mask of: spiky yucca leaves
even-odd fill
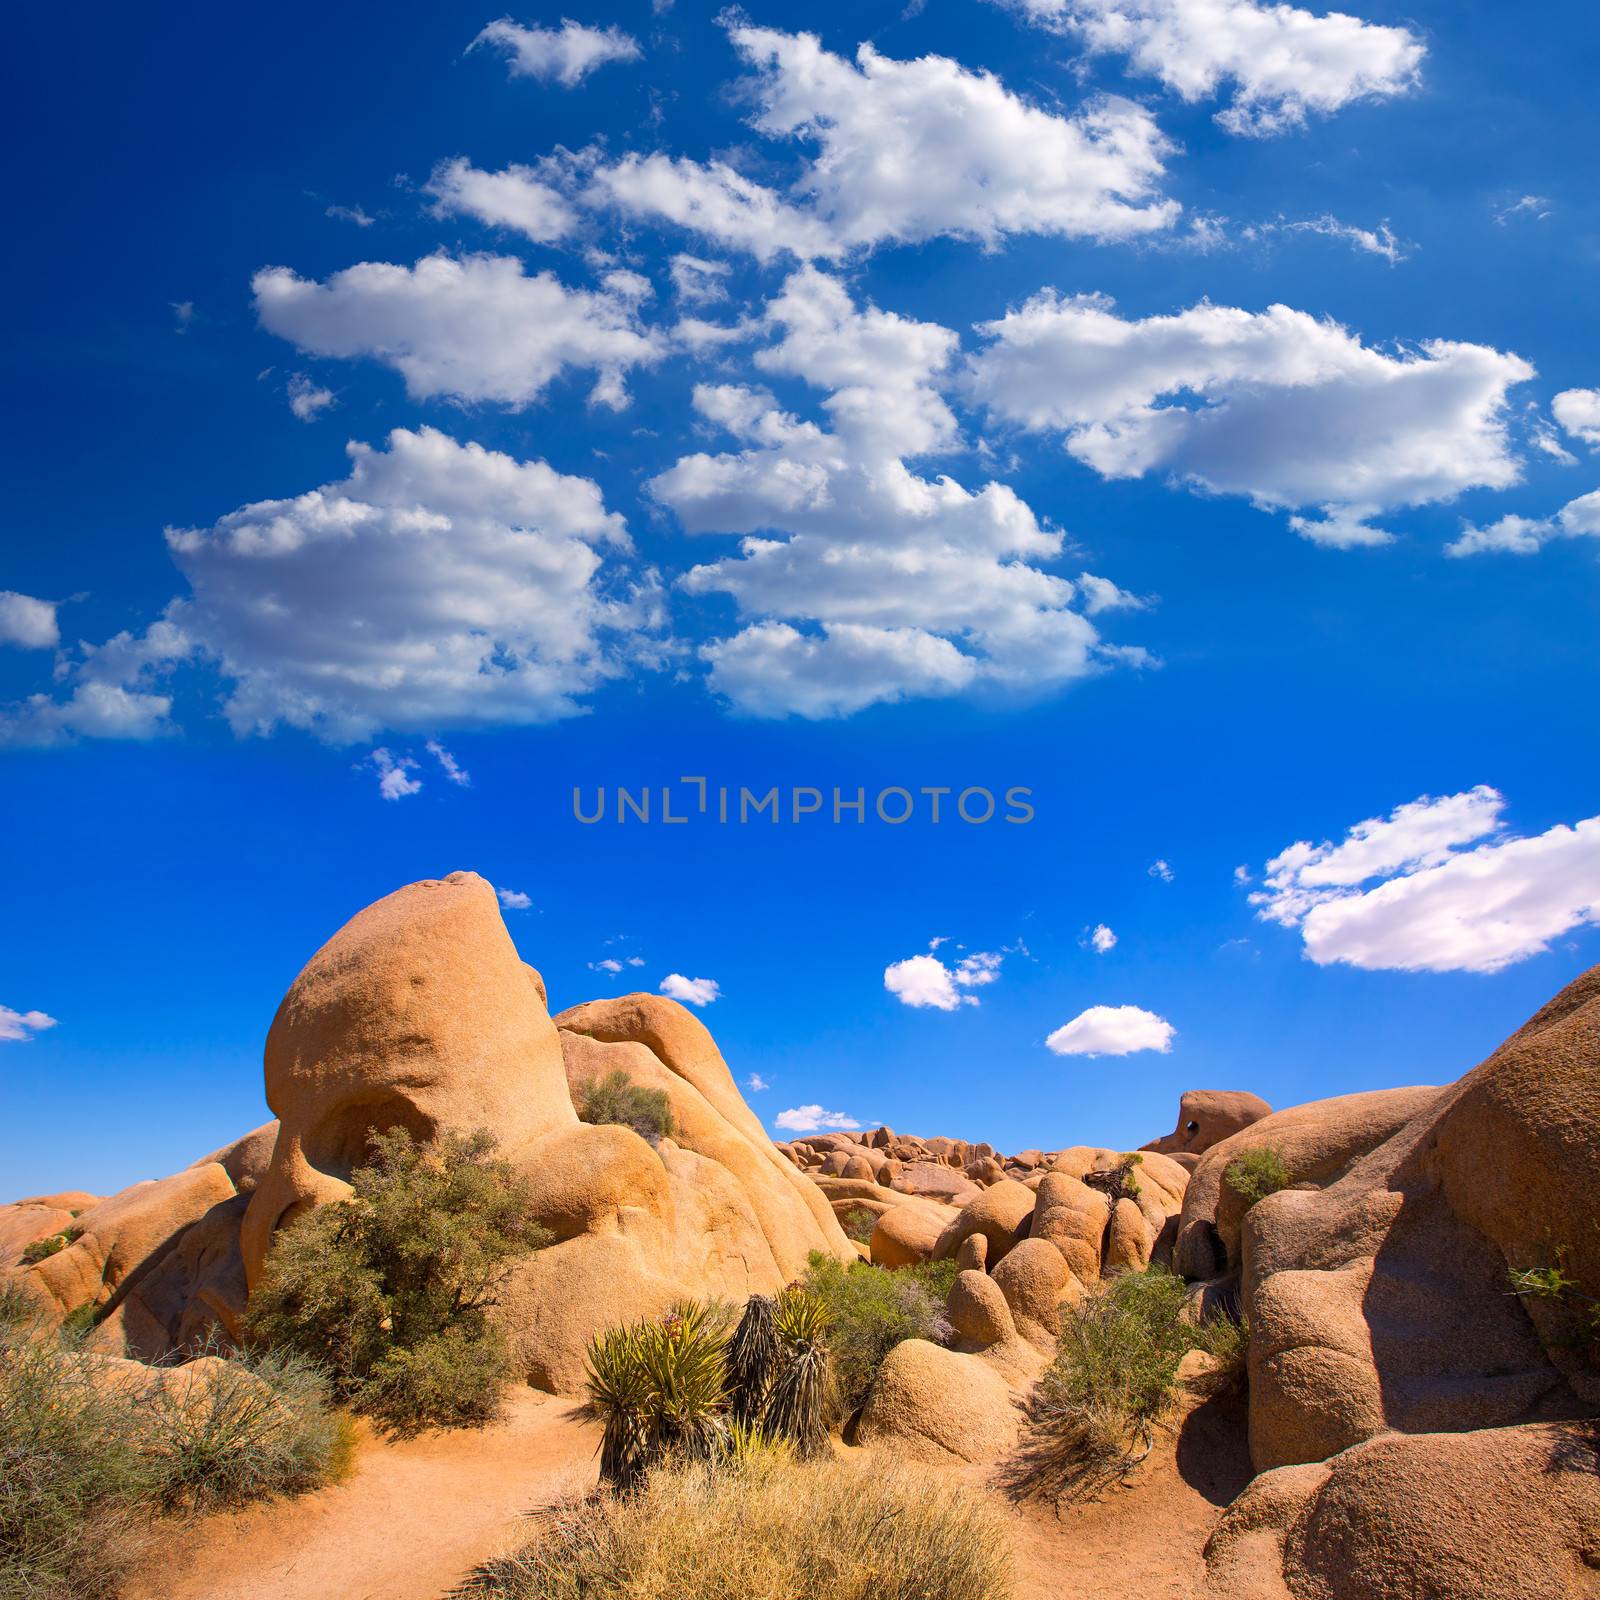
[[[727,1371],[733,1418],[737,1424],[751,1424],[758,1418],[767,1396],[779,1350],[779,1340],[775,1325],[776,1303],[770,1296],[754,1295],[748,1299],[743,1316],[728,1346]]]
[[[592,1408],[604,1420],[600,1467],[602,1480],[624,1490],[632,1489],[655,1466],[667,1459],[709,1460],[721,1450],[727,1434],[726,1407],[725,1341],[720,1320],[696,1302],[681,1302],[661,1319],[611,1328],[590,1343],[587,1384]]]
[[[780,1295],[774,1320],[779,1347],[777,1367],[762,1414],[762,1427],[771,1437],[792,1439],[801,1457],[815,1456],[825,1449],[830,1398],[830,1363],[826,1335],[831,1319],[824,1301],[800,1286],[791,1285]]]

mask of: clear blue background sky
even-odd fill
[[[0,1003],[58,1025],[0,1048],[0,1190],[105,1189],[169,1171],[264,1119],[260,1047],[280,995],[315,948],[362,905],[404,882],[467,867],[532,898],[507,924],[559,1007],[625,987],[589,963],[637,952],[641,988],[672,972],[715,978],[722,996],[702,1013],[738,1076],[761,1073],[760,1114],[813,1102],[864,1121],[1023,1146],[1138,1143],[1169,1129],[1186,1087],[1248,1087],[1276,1103],[1457,1076],[1600,953],[1592,925],[1497,973],[1370,971],[1307,961],[1297,931],[1258,922],[1232,872],[1415,799],[1490,784],[1506,795],[1508,831],[1530,836],[1600,811],[1595,542],[1558,540],[1532,557],[1443,559],[1463,520],[1543,516],[1600,484],[1592,453],[1564,466],[1518,439],[1522,483],[1384,517],[1400,538],[1380,550],[1327,550],[1291,534],[1282,515],[1146,478],[1107,482],[1041,437],[1021,440],[1003,480],[1077,542],[1085,566],[1160,602],[1115,629],[1162,659],[1015,703],[917,699],[830,721],[754,721],[718,705],[697,669],[627,675],[586,697],[589,715],[533,729],[437,730],[473,781],[449,785],[414,730],[337,747],[296,732],[238,739],[217,715],[214,670],[179,671],[175,736],[0,754]],[[632,4],[583,11],[638,37],[644,60],[607,66],[570,91],[511,78],[491,51],[462,52],[489,15],[399,3],[378,13],[289,3],[270,12],[37,8],[13,20],[3,99],[19,225],[0,267],[11,312],[0,524],[0,588],[59,600],[66,643],[143,629],[183,587],[160,533],[343,478],[346,442],[421,424],[598,481],[647,558],[673,573],[708,554],[641,495],[642,480],[707,442],[684,423],[697,365],[682,357],[630,376],[631,410],[585,407],[586,380],[566,377],[525,411],[413,398],[380,362],[313,362],[256,325],[250,276],[273,263],[319,279],[362,259],[408,263],[436,248],[495,249],[582,281],[582,259],[429,214],[416,189],[444,157],[494,168],[593,142],[704,157],[753,140],[724,91],[740,67],[712,16],[682,1],[659,18]],[[1163,192],[1237,223],[1332,216],[1405,242],[1398,263],[1309,232],[1206,252],[1015,235],[990,252],[959,238],[880,248],[847,264],[856,298],[964,332],[1044,287],[1110,293],[1128,318],[1176,312],[1204,298],[1258,312],[1276,300],[1340,322],[1378,348],[1444,337],[1516,352],[1539,369],[1514,406],[1600,383],[1594,17],[1582,6],[1453,3],[1359,6],[1366,19],[1411,25],[1429,44],[1420,87],[1268,139],[1234,138],[1213,124],[1218,98],[1186,103],[1096,57],[1084,82],[1142,96],[1174,141]],[[1038,815],[1030,826],[580,828],[571,817],[572,786],[667,783],[688,772],[735,784],[1031,786]],[[898,5],[753,9],[764,26],[814,29],[833,51],[948,55],[1042,104],[1078,102],[1077,49],[991,6],[935,0],[909,19]],[[977,1007],[911,1010],[884,989],[883,970],[938,937],[1008,955]],[[1092,1004],[1144,1006],[1177,1028],[1170,1052],[1089,1059],[1051,1054],[1045,1035]],[[386,803],[364,758],[375,743],[417,756],[422,792]],[[51,690],[48,654],[0,648],[0,702]],[[338,400],[310,426],[290,415],[282,382],[309,370]],[[661,286],[673,250],[712,248],[641,228],[633,261]],[[690,642],[729,631],[724,601],[680,603],[674,626]],[[757,310],[786,269],[735,263],[733,307]],[[1082,943],[1097,922],[1119,938],[1106,955]],[[1545,203],[1497,221],[1524,194]],[[360,206],[370,228],[327,214]]]

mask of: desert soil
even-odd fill
[[[354,1467],[347,1480],[305,1496],[203,1521],[162,1541],[125,1590],[125,1600],[443,1600],[478,1564],[527,1538],[526,1515],[595,1483],[598,1428],[580,1417],[575,1403],[520,1389],[511,1396],[504,1419],[496,1426],[391,1442],[364,1429]],[[1141,1600],[1192,1600],[1203,1575],[1202,1548],[1220,1512],[1250,1477],[1242,1403],[1217,1401],[1199,1407],[1161,1439],[1130,1485],[1095,1501],[1060,1509],[1025,1502],[1014,1510],[1017,1600],[1050,1600],[1095,1592],[1137,1594]],[[963,1473],[980,1483],[992,1473],[985,1467]]]
[[[595,1482],[598,1427],[579,1418],[575,1404],[524,1389],[513,1392],[502,1421],[482,1430],[457,1430],[390,1442],[364,1428],[352,1471],[344,1481],[300,1497],[206,1520],[159,1545],[123,1592],[131,1600],[439,1600],[480,1562],[520,1542],[522,1516]]]

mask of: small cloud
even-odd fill
[[[1131,1005],[1115,1007],[1100,1005],[1089,1008],[1048,1036],[1046,1046],[1057,1055],[1118,1056],[1145,1051],[1168,1052],[1176,1031],[1170,1023],[1150,1011]]]
[[[332,219],[348,221],[363,229],[372,226],[377,219],[363,210],[362,206],[347,206],[336,204],[330,204],[325,211],[326,216]]]
[[[35,1010],[20,1012],[0,1004],[0,1042],[29,1042],[35,1034],[58,1025],[57,1020],[41,1011]]]
[[[408,773],[417,769],[418,763],[410,757],[395,757],[387,748],[379,747],[371,752],[368,761],[379,775],[379,790],[383,800],[396,801],[418,793],[423,786],[421,780],[411,778]]]
[[[769,1090],[771,1086],[770,1082],[758,1073],[752,1073],[746,1082],[746,1088],[752,1092],[763,1092]]]
[[[196,311],[193,301],[170,302],[176,325],[175,331],[181,334],[187,333],[194,321],[196,316]]]
[[[469,51],[485,44],[501,49],[512,77],[520,76],[573,88],[598,67],[610,62],[625,62],[641,58],[642,52],[636,40],[613,25],[599,30],[565,18],[559,28],[523,27],[504,17],[487,25],[473,41]]]
[[[336,398],[332,391],[317,384],[304,374],[296,373],[289,378],[286,386],[289,406],[293,415],[302,422],[313,422],[320,413],[336,404]]]
[[[1235,867],[1233,874],[1233,882],[1239,886],[1247,885],[1254,881],[1253,876],[1247,865],[1242,864]]]
[[[1114,932],[1106,925],[1102,923],[1095,926],[1088,936],[1088,944],[1096,953],[1105,954],[1115,947],[1118,941]]]
[[[60,636],[55,603],[12,591],[0,591],[0,643],[24,648],[51,649],[59,645]]]
[[[1541,221],[1548,219],[1551,214],[1551,204],[1548,198],[1527,194],[1495,211],[1494,218],[1497,225],[1504,226],[1510,219],[1518,217]]]
[[[1173,881],[1175,874],[1169,863],[1163,859],[1158,859],[1147,868],[1148,875],[1163,882],[1169,883]]]
[[[955,1011],[962,1005],[979,1005],[978,998],[961,990],[984,986],[997,980],[1005,952],[979,951],[960,958],[952,967],[931,953],[949,941],[946,935],[930,940],[930,953],[911,957],[891,964],[883,971],[884,988],[908,1007]]]
[[[955,982],[964,987],[973,987],[987,985],[997,979],[1003,958],[1002,953],[982,951],[966,956],[959,960],[953,974]]]
[[[812,1104],[781,1111],[774,1120],[775,1126],[784,1131],[802,1133],[830,1130],[858,1130],[862,1125],[859,1121],[842,1112],[828,1110],[817,1104]]]
[[[430,739],[425,746],[428,752],[434,756],[450,782],[463,787],[471,786],[470,774],[463,769],[451,753],[436,740]]]
[[[510,910],[526,910],[530,908],[532,903],[529,895],[524,892],[497,886],[496,893],[503,908]]]
[[[598,961],[588,963],[589,970],[603,972],[613,976],[621,973],[623,969],[623,963],[613,958],[604,958]]]
[[[644,958],[634,955],[627,958],[626,964],[630,967],[641,967],[646,964]]]
[[[720,987],[716,981],[706,978],[690,978],[677,973],[670,973],[659,985],[660,992],[678,1001],[698,1007],[704,1007],[720,998]]]

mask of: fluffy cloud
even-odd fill
[[[378,775],[379,793],[384,800],[396,802],[419,793],[423,785],[421,780],[410,775],[418,769],[418,762],[411,757],[394,755],[387,747],[378,747],[371,752],[368,760]]]
[[[657,153],[646,156],[627,154],[615,162],[594,164],[585,198],[590,205],[615,207],[634,217],[671,224],[702,235],[732,249],[745,251],[764,262],[786,252],[802,259],[839,254],[842,247],[824,222],[786,201],[773,190],[751,180],[720,161],[707,164]]]
[[[699,1007],[707,1006],[720,998],[720,988],[717,981],[706,978],[690,978],[677,973],[670,973],[659,985],[660,992],[677,1001]]]
[[[1147,875],[1162,882],[1169,883],[1173,881],[1175,874],[1169,863],[1164,859],[1156,859],[1147,870]]]
[[[437,165],[424,191],[434,199],[438,215],[467,215],[489,226],[513,230],[536,242],[550,243],[569,236],[578,226],[578,214],[560,190],[537,169],[515,164],[495,173],[478,169],[463,157]]]
[[[1565,432],[1592,448],[1600,449],[1600,389],[1570,389],[1557,394],[1551,404],[1551,410],[1557,422]]]
[[[57,1020],[38,1010],[20,1012],[0,1004],[0,1042],[27,1042],[37,1033],[57,1026]]]
[[[424,429],[393,431],[386,451],[352,443],[350,477],[292,498],[247,504],[205,529],[168,529],[168,547],[192,589],[140,638],[125,634],[93,650],[68,675],[72,696],[60,704],[40,695],[0,719],[0,737],[44,744],[75,735],[146,738],[165,730],[171,703],[150,681],[164,669],[197,654],[214,660],[233,687],[223,707],[236,734],[267,733],[281,723],[338,744],[365,739],[381,728],[428,733],[444,727],[529,725],[576,714],[581,697],[621,670],[655,620],[648,574],[630,589],[601,553],[623,556],[632,548],[621,517],[606,510],[596,484]],[[397,763],[393,787],[414,782]]]
[[[526,910],[531,908],[531,897],[525,892],[497,886],[496,893],[502,907],[508,910]]]
[[[1308,112],[1329,113],[1357,100],[1395,96],[1415,87],[1426,46],[1408,29],[1374,24],[1337,11],[1322,15],[1288,4],[1263,4],[1258,0],[1006,0],[1033,21],[1075,35],[1090,52],[1124,56],[1132,73],[1153,76],[1190,103],[1217,95],[1225,84],[1233,85],[1233,100],[1215,119],[1232,133],[1270,135],[1303,124]]]
[[[978,1005],[978,997],[962,990],[988,985],[998,978],[1003,956],[997,952],[973,952],[949,966],[933,954],[922,954],[893,963],[886,968],[883,977],[884,987],[905,1005],[914,1008],[931,1008],[953,1011],[964,1005]],[[935,940],[932,949],[945,941]]]
[[[335,397],[332,391],[317,384],[304,374],[294,373],[288,380],[286,389],[290,410],[297,419],[304,422],[314,421],[319,414],[335,404]]]
[[[572,88],[603,64],[639,59],[642,54],[638,42],[613,25],[601,30],[564,18],[558,28],[521,26],[504,17],[487,25],[474,40],[469,50],[484,44],[499,49],[505,56],[511,76],[523,76]]]
[[[821,1105],[813,1104],[789,1109],[778,1113],[774,1121],[777,1128],[784,1131],[800,1134],[826,1130],[847,1131],[859,1129],[862,1125],[859,1121],[841,1112],[824,1109]]]
[[[1445,547],[1447,555],[1457,558],[1483,554],[1535,555],[1550,541],[1567,538],[1600,537],[1600,491],[1594,491],[1570,502],[1551,518],[1532,519],[1516,514],[1508,514],[1485,526],[1464,524],[1461,535]]]
[[[1117,936],[1108,926],[1102,923],[1095,926],[1089,936],[1090,947],[1097,953],[1102,954],[1107,953],[1117,945]]]
[[[31,649],[50,649],[59,645],[60,639],[55,603],[39,599],[13,591],[0,591],[0,643]]]
[[[1342,963],[1370,970],[1493,972],[1548,949],[1551,941],[1579,925],[1600,923],[1600,816],[1525,838],[1505,835],[1504,796],[1490,787],[1438,798],[1423,796],[1388,815],[1356,824],[1339,843],[1299,841],[1267,863],[1264,888],[1251,896],[1261,919],[1300,930],[1308,958],[1320,965]]]
[[[797,137],[819,147],[798,186],[842,246],[911,242],[948,234],[992,244],[1009,233],[1044,233],[1099,240],[1135,238],[1170,226],[1180,207],[1158,195],[1168,144],[1148,110],[1125,100],[1102,98],[1069,118],[1027,104],[988,73],[974,73],[941,56],[896,62],[863,43],[853,63],[824,50],[816,36],[735,25],[730,35],[735,48],[756,69],[757,129],[773,137]]]
[[[1082,588],[1029,562],[1058,556],[1064,535],[1042,525],[1013,490],[994,482],[973,493],[948,476],[927,480],[907,468],[905,458],[952,447],[959,433],[940,389],[957,346],[950,330],[854,304],[839,281],[809,266],[792,274],[766,312],[765,324],[782,337],[754,356],[758,369],[826,389],[831,429],[795,418],[763,390],[739,385],[700,385],[693,400],[702,417],[733,435],[741,450],[687,455],[646,486],[694,534],[743,534],[737,554],[696,566],[679,581],[689,594],[728,594],[746,624],[740,633],[704,646],[713,689],[752,715],[842,716],[872,704],[992,686],[1017,690],[1056,686],[1101,670],[1116,658],[1078,604],[1099,611],[1132,601],[1113,584],[1085,574]]]
[[[760,1074],[752,1072],[746,1082],[746,1088],[751,1092],[763,1092],[769,1090],[771,1086],[770,1082]]]
[[[1506,488],[1521,475],[1506,428],[1506,390],[1534,375],[1526,361],[1488,346],[1436,340],[1393,354],[1376,351],[1340,325],[1278,304],[1261,313],[1203,303],[1175,315],[1125,319],[1103,295],[1063,297],[1048,289],[981,330],[992,342],[970,365],[971,390],[996,413],[1030,430],[1060,432],[1069,453],[1107,478],[1137,477],[1156,470],[1212,492],[1244,494],[1263,507],[1320,507],[1321,518],[1295,517],[1295,530],[1318,542],[1341,546],[1379,542],[1389,537],[1366,520],[1386,508],[1447,500],[1472,487]]]
[[[266,268],[253,277],[256,312],[263,327],[314,356],[378,359],[401,373],[413,399],[447,396],[469,401],[497,401],[519,409],[531,403],[567,367],[597,373],[592,400],[618,409],[627,404],[623,375],[632,367],[657,361],[665,350],[659,338],[639,324],[632,283],[592,291],[569,289],[548,271],[529,277],[515,258],[478,254],[455,258],[439,253],[407,266],[366,261],[335,273],[324,284],[303,279],[286,267]]]
[[[1047,1047],[1057,1055],[1118,1056],[1149,1050],[1168,1052],[1176,1031],[1170,1023],[1150,1011],[1131,1005],[1115,1006],[1098,1005],[1089,1008],[1050,1034],[1046,1040]]]

